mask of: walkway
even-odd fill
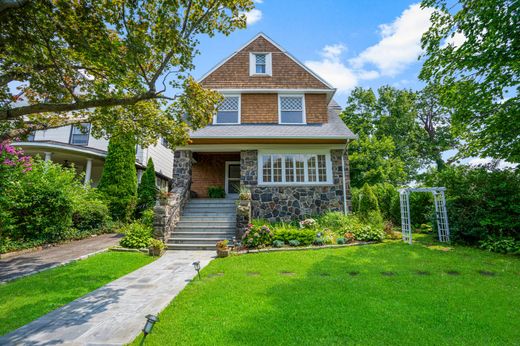
[[[94,237],[70,242],[47,248],[42,250],[4,259],[0,259],[0,283],[12,280],[16,278],[32,274],[61,265],[65,264],[70,262],[104,250],[111,246],[118,244],[121,237],[119,234],[105,234]]]
[[[154,262],[131,273],[91,293],[24,326],[5,336],[0,338],[0,345],[29,345],[33,346],[54,345],[121,345],[131,342],[140,332],[145,322],[145,315],[150,314],[156,314],[163,310],[196,274],[191,262],[200,260],[202,268],[212,260],[215,251],[167,251],[165,255]]]

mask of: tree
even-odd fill
[[[422,38],[422,46],[426,58],[420,74],[422,80],[439,86],[443,104],[453,109],[452,122],[455,131],[465,144],[461,149],[465,156],[479,155],[502,159],[512,162],[520,162],[520,122],[518,116],[520,112],[519,100],[520,56],[520,23],[519,2],[509,0],[460,0],[454,4],[446,0],[422,0],[422,7],[432,7],[436,10],[431,17],[432,25]]]
[[[145,210],[153,207],[155,204],[157,192],[155,170],[152,158],[149,158],[148,163],[146,169],[141,178],[141,183],[139,184],[137,192],[138,196],[137,210],[138,216]]]
[[[61,1],[41,0],[37,1],[21,1],[11,6],[0,6],[0,127],[2,137],[17,136],[32,130],[82,122],[93,122],[93,133],[110,136],[110,129],[121,127],[132,130],[144,145],[154,143],[160,134],[174,146],[187,140],[187,131],[207,125],[215,111],[215,105],[220,99],[218,93],[202,88],[190,75],[197,50],[198,38],[202,35],[229,34],[237,28],[245,28],[246,22],[245,13],[253,8],[253,0],[158,0],[116,1],[100,0]]]
[[[136,205],[137,195],[137,179],[135,163],[136,151],[136,144],[134,134],[126,132],[114,135],[110,138],[107,155],[101,179],[99,183],[98,188],[106,200],[114,220],[128,221],[133,213]]]

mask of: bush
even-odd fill
[[[32,166],[32,170],[21,176],[15,187],[10,188],[5,191],[5,196],[7,200],[2,207],[10,211],[10,225],[7,232],[2,235],[19,241],[32,240],[44,240],[50,242],[54,242],[66,239],[72,225],[72,217],[74,206],[75,194],[84,188],[77,178],[74,168],[65,168],[57,164],[40,160],[35,160]]]
[[[125,133],[112,136],[109,142],[108,149],[108,153],[106,158],[102,175],[98,188],[107,202],[111,215],[114,220],[128,221],[133,214],[137,200],[137,180],[135,164],[136,148],[135,136],[131,133]]]
[[[146,169],[141,178],[141,182],[138,187],[137,192],[138,200],[136,210],[136,216],[140,217],[144,211],[154,207],[156,201],[158,190],[156,186],[156,178],[154,164],[151,156],[148,161]]]
[[[324,243],[329,245],[332,244],[336,244],[337,234],[333,232],[329,229],[324,229],[323,231],[318,233],[317,236],[318,238],[322,238]]]
[[[160,251],[164,250],[166,247],[166,246],[163,241],[156,239],[152,238],[149,240],[148,247],[151,248],[156,249]]]
[[[320,226],[324,228],[328,228],[334,230],[338,230],[343,228],[345,224],[349,223],[349,217],[351,217],[343,214],[344,213],[338,212],[327,212],[319,217],[317,221]]]
[[[399,193],[397,189],[391,184],[387,183],[381,183],[373,185],[371,188],[377,199],[379,208],[383,219],[396,223],[400,223],[400,204]]]
[[[338,245],[341,245],[346,244],[346,239],[343,237],[338,237],[336,241]]]
[[[242,238],[242,243],[245,247],[249,248],[253,248],[270,245],[272,240],[272,233],[270,229],[267,225],[257,226],[252,225],[254,224],[249,224],[247,229]]]
[[[140,221],[145,225],[151,228],[153,228],[154,217],[154,213],[153,209],[148,209],[144,211],[143,210]]]
[[[357,227],[350,232],[354,235],[354,239],[361,241],[381,241],[385,238],[385,234],[383,230],[372,226],[370,225],[364,225],[360,227]]]
[[[292,240],[297,240],[301,244],[306,246],[312,244],[316,236],[315,231],[306,229],[277,228],[274,228],[273,233],[273,240],[279,240],[285,242],[283,243],[288,243]]]
[[[134,249],[146,248],[148,247],[152,238],[152,229],[146,226],[139,222],[134,222],[124,226],[121,230],[121,232],[124,233],[124,237],[120,241],[120,245],[127,248],[136,248]]]
[[[275,240],[272,242],[272,246],[276,248],[280,248],[284,246],[284,242],[280,240]]]
[[[313,242],[314,245],[319,246],[323,246],[325,244],[325,240],[321,237],[316,237]]]
[[[296,240],[298,239],[294,239],[292,240],[291,240],[288,242],[290,246],[295,247],[300,246],[300,241]]]
[[[520,255],[520,241],[512,237],[494,236],[488,236],[486,239],[479,242],[481,248],[488,251],[507,254],[511,254]]]
[[[359,206],[358,216],[365,222],[378,225],[382,225],[382,219],[377,199],[372,189],[369,185],[365,183],[360,193]]]
[[[78,230],[79,233],[98,233],[106,228],[110,220],[110,214],[106,204],[95,190],[87,187],[85,189],[76,191],[78,192],[75,198],[72,219],[73,227]]]
[[[447,188],[446,194],[448,216],[452,240],[473,244],[478,244],[480,240],[487,240],[489,236],[494,238],[511,237],[518,241],[520,237],[520,169],[508,169],[500,170],[493,166],[481,167],[455,166],[457,167],[448,167],[442,171],[428,174],[425,179],[426,184],[430,186],[443,186]]]
[[[208,197],[211,198],[225,198],[225,191],[223,187],[219,186],[212,186],[208,187]]]

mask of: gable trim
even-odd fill
[[[197,80],[198,83],[200,83],[207,77],[228,61],[245,48],[254,41],[260,37],[264,38],[270,43],[277,48],[284,54],[305,70],[307,72],[317,79],[330,89],[337,90],[326,81],[305,65],[286,50],[262,32],[260,32],[229,56],[221,61],[216,65],[212,69]]]

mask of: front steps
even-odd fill
[[[167,248],[171,250],[215,250],[215,246],[218,241],[226,239],[231,241],[236,232],[236,205],[235,200],[227,199],[192,199],[187,204],[180,219],[167,242]]]

